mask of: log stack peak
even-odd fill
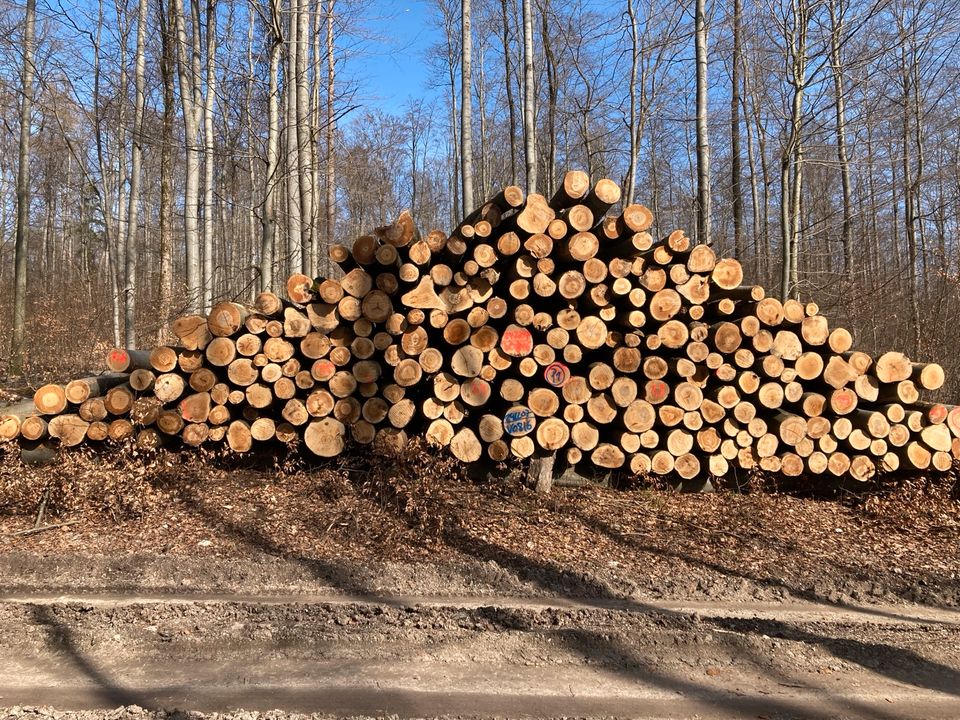
[[[571,170],[549,198],[509,185],[462,220],[453,231],[420,232],[409,212],[349,244],[329,248],[340,278],[291,275],[282,294],[263,292],[250,304],[221,301],[205,315],[184,315],[170,325],[178,343],[145,351],[111,350],[106,361],[112,374],[39,388],[32,403],[9,408],[0,421],[0,438],[37,442],[52,437],[65,446],[135,440],[140,446],[225,444],[239,454],[290,443],[325,458],[367,445],[376,452],[394,452],[416,434],[467,463],[556,455],[560,463],[691,479],[757,469],[786,476],[871,478],[880,473],[923,470],[946,471],[960,455],[960,409],[926,400],[945,380],[940,365],[915,363],[898,351],[873,356],[853,349],[853,334],[828,322],[815,303],[779,302],[759,286],[746,284],[740,263],[692,242],[683,231],[653,232],[653,213],[640,204],[621,206],[617,183]]]

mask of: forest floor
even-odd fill
[[[74,454],[46,468],[26,468],[9,456],[0,466],[0,717],[170,717],[164,709],[190,708],[196,717],[296,717],[287,713],[317,712],[320,716],[481,717],[959,717],[960,709],[960,503],[956,481],[910,481],[863,495],[841,494],[828,498],[755,491],[683,494],[652,488],[560,488],[541,498],[514,481],[468,482],[446,460],[423,456],[389,472],[346,462],[320,469],[232,467],[225,459],[105,457]],[[47,498],[44,523],[75,523],[31,535],[13,535],[34,525],[40,498]]]

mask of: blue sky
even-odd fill
[[[345,71],[358,82],[362,103],[375,105],[386,111],[401,112],[407,100],[412,97],[432,97],[437,91],[430,86],[430,69],[426,62],[428,49],[443,38],[433,24],[434,13],[428,0],[376,0],[366,10],[366,28],[369,36],[363,41],[364,49],[347,61]]]

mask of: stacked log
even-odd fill
[[[682,230],[655,236],[651,211],[639,204],[623,205],[617,183],[573,170],[549,198],[509,186],[486,202],[449,233],[437,230],[421,235],[407,211],[396,222],[329,251],[340,278],[289,277],[283,295],[262,292],[252,305],[222,301],[204,315],[186,315],[171,323],[178,345],[145,351],[113,350],[106,359],[111,375],[40,388],[31,406],[0,418],[0,438],[58,438],[63,445],[134,438],[141,446],[225,444],[240,454],[281,443],[298,444],[317,457],[335,457],[352,446],[395,451],[417,434],[465,462],[499,462],[556,453],[564,465],[606,468],[636,474],[721,477],[739,470],[866,480],[879,473],[948,468],[960,454],[960,409],[925,400],[945,382],[940,365],[915,363],[896,351],[873,357],[853,349],[852,333],[830,325],[815,304],[770,298],[762,287],[745,284],[741,264],[689,239]]]

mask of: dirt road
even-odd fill
[[[228,471],[202,464],[103,467],[79,462],[62,470],[57,517],[77,522],[60,530],[25,536],[12,534],[35,523],[36,499],[52,477],[0,466],[9,515],[0,515],[0,700],[0,720],[40,717],[125,720],[286,720],[298,712],[327,717],[430,717],[851,718],[960,718],[960,505],[953,487],[905,484],[899,491],[848,503],[763,494],[682,495],[637,489],[560,490],[543,499],[521,487],[458,482],[424,473],[383,486],[364,474]],[[210,715],[166,715],[171,707]]]
[[[7,591],[0,600],[0,704],[12,718],[24,715],[11,707],[44,705],[61,710],[104,710],[133,705],[150,710],[178,708],[206,712],[236,710],[307,712],[335,716],[464,717],[837,718],[960,718],[960,611],[914,605],[850,605],[797,602],[715,602],[701,599],[637,600],[622,596],[578,597],[531,593],[497,594],[487,587],[463,594],[474,568],[464,567],[458,578],[447,568],[454,594],[438,593],[432,580],[425,585],[430,594],[350,593],[323,586],[259,595],[240,585],[211,592],[179,584],[139,591],[135,567],[128,567],[99,593],[58,585],[52,577],[41,591],[28,591],[7,573]],[[416,588],[422,565],[395,566],[390,583]]]

